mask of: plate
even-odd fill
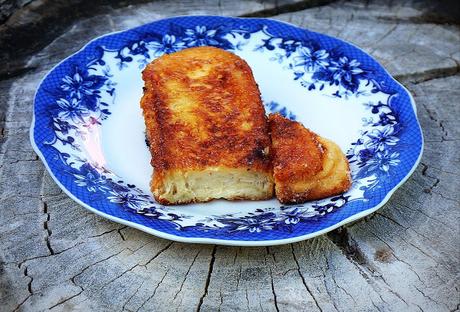
[[[34,148],[59,186],[75,201],[95,213],[109,219],[167,239],[185,242],[248,246],[285,244],[314,237],[369,214],[381,207],[414,170],[420,160],[423,147],[422,133],[416,115],[414,102],[408,91],[391,77],[372,57],[353,45],[328,36],[269,19],[219,17],[215,16],[187,16],[165,19],[132,29],[99,37],[52,69],[42,81],[36,93],[31,138]],[[142,93],[141,70],[152,60],[162,55],[190,47],[204,45],[214,46],[231,51],[246,60],[252,69],[267,112],[278,112],[291,119],[299,121],[317,133],[338,143],[349,159],[353,181],[352,189],[342,195],[298,205],[282,205],[276,200],[231,202],[218,199],[209,203],[166,207],[155,202],[149,190],[151,172],[150,155],[145,140],[145,127],[139,103]]]

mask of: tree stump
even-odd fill
[[[284,0],[280,1],[135,1],[129,5],[122,1],[72,1],[73,7],[66,1],[6,1],[1,4],[3,23],[0,27],[0,40],[4,67],[0,71],[0,245],[0,311],[80,310],[85,311],[418,311],[454,311],[459,309],[460,227],[460,159],[459,155],[460,113],[460,28],[449,15],[442,15],[438,4],[426,1],[356,1],[348,2]],[[31,148],[28,134],[32,116],[34,92],[43,76],[62,59],[81,48],[89,40],[104,33],[126,29],[169,16],[187,14],[210,14],[240,16],[263,16],[285,21],[355,43],[376,58],[392,75],[406,86],[414,96],[425,139],[425,149],[421,163],[410,179],[396,192],[388,203],[374,214],[351,225],[307,241],[275,247],[244,248],[186,244],[167,241],[109,221],[91,213],[71,200],[57,187]],[[26,42],[32,33],[35,41]]]

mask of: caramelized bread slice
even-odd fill
[[[218,198],[259,200],[271,198],[273,194],[273,180],[269,154],[270,142],[267,123],[258,87],[254,80],[251,69],[245,61],[231,53],[214,47],[197,47],[162,56],[149,64],[143,72],[143,78],[145,82],[144,95],[141,101],[152,157],[151,163],[154,169],[151,186],[155,199],[162,204],[179,204],[195,202],[203,202]]]
[[[348,161],[337,144],[319,136],[304,127],[299,123],[285,118],[278,114],[271,114],[269,118],[269,127],[271,132],[273,165],[276,196],[281,203],[301,203],[306,201],[319,199],[339,194],[348,190],[351,185],[351,180]]]

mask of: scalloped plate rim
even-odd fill
[[[288,22],[267,18],[247,18],[226,16],[210,15],[178,15],[160,19],[131,28],[126,29],[103,34],[92,39],[79,49],[63,59],[47,71],[40,81],[34,94],[34,107],[31,124],[29,131],[29,138],[33,149],[39,157],[53,180],[65,194],[81,206],[90,211],[109,220],[137,229],[160,238],[183,243],[206,244],[212,244],[234,246],[250,247],[283,245],[298,242],[322,235],[342,226],[362,218],[375,212],[387,203],[393,195],[409,178],[414,173],[420,162],[423,154],[425,144],[423,133],[417,112],[417,108],[412,95],[406,87],[397,80],[371,55],[359,47],[354,44],[336,37],[331,36],[304,28]],[[348,217],[333,225],[315,232],[303,235],[275,240],[231,240],[210,238],[190,237],[175,235],[156,230],[146,226],[104,213],[86,204],[79,199],[64,186],[56,177],[50,168],[47,161],[38,147],[34,139],[35,117],[35,101],[37,94],[46,78],[58,67],[68,59],[78,54],[83,51],[92,43],[104,37],[119,34],[124,32],[131,31],[149,24],[164,20],[174,19],[180,17],[225,17],[233,19],[247,20],[247,19],[264,21],[265,20],[285,24],[295,28],[328,37],[349,45],[370,56],[385,74],[405,91],[408,96],[413,110],[415,120],[420,132],[420,151],[418,156],[412,167],[408,172],[385,196],[378,204],[370,208]]]

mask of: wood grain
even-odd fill
[[[319,2],[299,1],[302,6],[292,5],[292,1],[191,1],[140,3],[124,7],[109,8],[102,14],[75,19],[67,30],[39,51],[29,51],[15,76],[0,81],[0,292],[1,311],[67,311],[71,310],[90,311],[395,311],[459,311],[460,246],[459,209],[460,169],[459,142],[460,28],[428,14],[432,2],[406,1],[402,2],[364,1],[340,2],[303,9]],[[425,148],[422,162],[413,175],[378,212],[354,224],[308,241],[278,247],[244,248],[173,243],[106,220],[89,212],[72,201],[56,186],[30,147],[28,132],[32,115],[33,95],[41,78],[61,59],[74,52],[90,39],[104,33],[128,28],[167,16],[185,14],[264,15],[277,14],[275,8],[287,4],[290,12],[272,17],[353,42],[376,58],[413,93],[425,138]]]

